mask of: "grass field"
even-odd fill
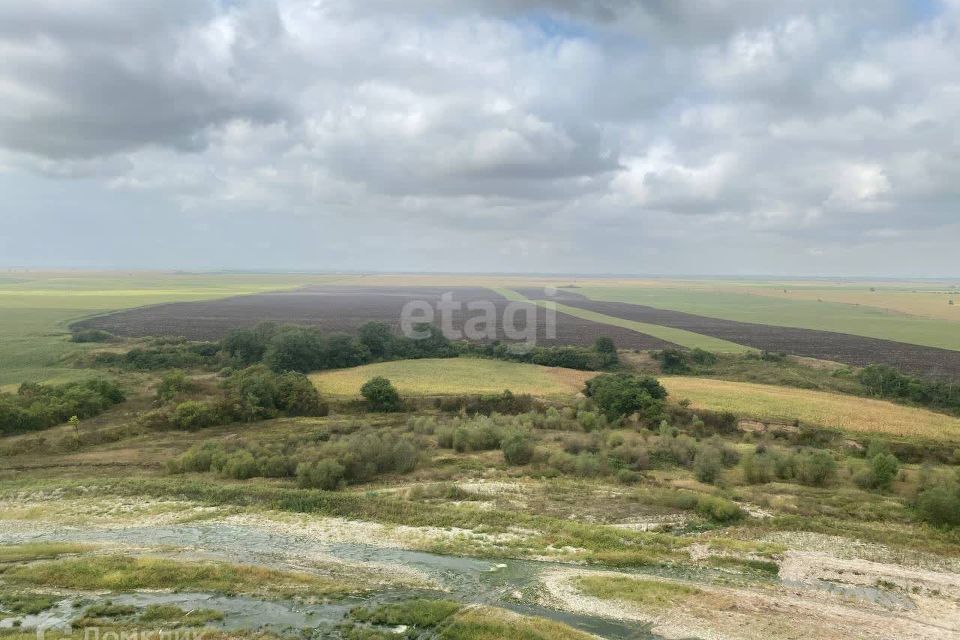
[[[753,350],[748,347],[724,340],[680,329],[619,318],[587,310],[556,303],[554,303],[558,312],[563,313],[599,323],[629,329],[689,348],[698,348],[719,353],[745,353]],[[529,300],[517,292],[508,289],[499,288],[493,289],[510,300],[525,301]],[[530,301],[541,306],[545,306],[550,303],[543,301]]]
[[[68,324],[80,318],[116,310],[166,302],[210,299],[242,294],[290,288],[309,283],[327,282],[338,277],[332,276],[142,273],[119,274],[114,273],[62,272],[58,273],[7,274],[0,278],[0,389],[28,381],[62,382],[83,377],[90,373],[65,366],[62,361],[68,355],[87,347],[68,342]]]
[[[660,379],[674,400],[689,399],[695,408],[734,412],[739,415],[766,420],[789,422],[798,419],[804,423],[856,432],[885,434],[900,437],[914,437],[942,441],[960,441],[960,419],[922,409],[903,406],[883,401],[831,393],[760,384],[687,377],[665,377]]]
[[[790,288],[790,284],[767,284],[746,282],[733,285],[726,283],[665,281],[657,283],[621,284],[583,281],[575,292],[597,301],[624,302],[730,320],[809,329],[816,329],[891,340],[912,344],[960,350],[960,311],[960,295],[955,296],[957,304],[950,306],[947,301],[951,296],[926,292],[915,294],[898,289],[872,292],[859,289]],[[934,300],[939,300],[939,311],[933,315]],[[908,310],[917,314],[908,316]],[[877,306],[867,305],[870,300]]]
[[[418,396],[498,393],[508,389],[515,393],[524,393],[542,397],[573,395],[580,391],[593,373],[574,370],[475,358],[453,358],[394,361],[314,374],[310,377],[322,394],[337,397],[359,397],[360,387],[373,376],[384,376],[391,380],[401,394]]]

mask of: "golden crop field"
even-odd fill
[[[393,361],[319,373],[309,376],[322,394],[341,397],[358,396],[362,385],[375,376],[387,377],[404,395],[445,395],[498,393],[508,389],[515,393],[523,393],[543,397],[573,395],[582,389],[586,380],[596,374],[589,372],[518,363],[472,358],[452,358]]]
[[[660,379],[674,400],[689,399],[693,407],[721,411],[730,411],[740,415],[766,420],[790,422],[797,419],[805,423],[857,432],[885,434],[890,436],[919,437],[934,440],[960,440],[960,419],[923,409],[904,406],[880,400],[808,390],[760,384],[687,377],[668,377]]]

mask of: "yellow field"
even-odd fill
[[[360,388],[368,379],[381,375],[391,380],[402,395],[422,396],[499,393],[507,389],[518,394],[529,394],[542,397],[573,395],[582,390],[586,380],[596,374],[589,372],[475,358],[454,358],[393,361],[313,374],[309,377],[324,395],[338,397],[358,397]]]
[[[922,409],[903,406],[883,401],[823,392],[759,384],[686,377],[667,377],[660,380],[674,400],[689,399],[694,408],[727,411],[764,420],[791,422],[796,418],[805,423],[851,431],[940,440],[960,440],[960,419]]]

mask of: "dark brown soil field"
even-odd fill
[[[529,299],[553,299],[563,304],[620,318],[682,329],[764,350],[834,361],[853,365],[882,364],[893,366],[905,372],[930,377],[960,379],[960,352],[841,333],[740,322],[713,318],[629,303],[592,301],[575,292],[559,291],[556,295],[548,296],[543,289],[515,289]]]
[[[427,301],[434,309],[444,293],[452,292],[454,301],[465,303],[488,301],[495,306],[497,314],[498,339],[509,340],[502,330],[501,321],[509,301],[493,291],[482,288],[380,287],[312,286],[292,291],[239,296],[219,300],[165,304],[123,311],[74,323],[74,329],[100,328],[119,336],[176,336],[199,340],[217,340],[234,328],[251,327],[260,322],[269,322],[318,326],[324,331],[353,333],[363,324],[370,321],[384,322],[398,329],[403,306],[412,300]],[[512,303],[523,310],[517,315],[518,329],[525,329],[526,309],[535,317],[537,345],[561,344],[591,345],[598,336],[609,336],[619,347],[637,349],[660,349],[675,345],[644,334],[557,313],[556,339],[546,339],[546,311],[532,304]],[[452,313],[452,329],[461,332],[466,321],[482,313],[465,308]]]

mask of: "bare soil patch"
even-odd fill
[[[556,295],[549,295],[542,289],[521,289],[517,292],[531,299],[553,299],[566,305],[629,320],[676,328],[730,341],[757,349],[860,366],[871,364],[887,364],[905,372],[931,377],[960,379],[960,352],[950,350],[840,333],[725,320],[629,303],[592,301],[577,293],[559,290]]]

